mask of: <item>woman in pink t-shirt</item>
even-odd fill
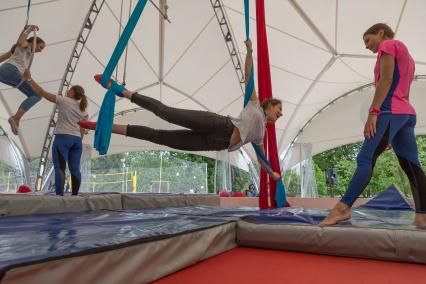
[[[390,27],[382,23],[378,23],[369,28],[364,34],[363,38],[366,48],[378,55],[374,70],[376,91],[369,112],[368,118],[364,128],[365,139],[362,148],[357,157],[357,168],[344,196],[320,225],[332,225],[351,218],[350,209],[355,201],[369,183],[377,157],[391,144],[394,151],[402,168],[405,172],[410,182],[412,192],[415,203],[416,214],[413,225],[426,226],[426,176],[420,165],[418,158],[418,151],[414,131],[416,120],[416,113],[409,101],[410,86],[414,76],[415,64],[405,45],[400,41],[394,39],[394,33]]]

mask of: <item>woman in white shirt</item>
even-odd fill
[[[15,114],[8,119],[8,121],[11,126],[12,131],[16,136],[18,133],[20,120],[24,114],[38,102],[41,98],[33,89],[30,84],[23,79],[23,72],[29,67],[29,63],[31,59],[34,40],[35,40],[35,48],[34,52],[41,52],[45,47],[45,42],[39,37],[34,38],[34,37],[27,38],[31,32],[38,30],[38,26],[31,25],[20,35],[15,46],[10,52],[5,54],[2,59],[4,59],[9,56],[8,61],[4,63],[0,66],[0,82],[19,89],[27,98],[22,102]]]
[[[55,103],[58,111],[58,117],[55,129],[55,136],[52,147],[52,159],[55,171],[55,186],[57,195],[64,195],[65,173],[67,163],[71,175],[72,189],[72,195],[77,195],[80,187],[81,181],[80,164],[82,152],[82,139],[85,131],[78,126],[78,122],[88,118],[86,110],[88,104],[84,89],[80,85],[75,85],[70,88],[65,96],[56,95],[46,91],[31,79],[31,73],[27,70],[24,75],[31,85],[34,90],[42,97],[53,103]]]

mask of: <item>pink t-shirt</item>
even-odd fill
[[[412,80],[413,81],[415,69],[415,64],[413,59],[409,53],[407,48],[401,41],[395,40],[386,40],[379,44],[379,47],[376,64],[374,69],[375,81],[375,85],[377,86],[380,76],[380,60],[383,53],[385,53],[391,56],[395,59],[395,67],[393,77],[393,82],[385,100],[382,104],[381,111],[390,112],[393,114],[416,114],[414,109],[411,105],[408,100],[409,91]]]

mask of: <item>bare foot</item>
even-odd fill
[[[415,216],[415,218],[413,222],[413,225],[420,227],[422,227],[426,228],[426,213],[416,213]]]
[[[320,227],[334,225],[341,221],[349,220],[351,218],[350,207],[347,205],[341,202],[339,202],[330,212],[328,216],[319,224]]]
[[[12,115],[8,120],[9,123],[11,127],[11,129],[14,135],[18,135],[19,129],[19,120],[15,119]]]
[[[129,98],[127,99],[132,100],[133,93],[134,94],[137,92],[126,90],[125,89],[122,93],[124,97]]]

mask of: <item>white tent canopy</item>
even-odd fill
[[[299,134],[298,142],[313,144],[313,154],[347,143],[362,139],[362,114],[372,97],[371,89],[361,89],[315,115],[336,98],[372,82],[375,58],[363,45],[362,34],[371,25],[378,22],[387,22],[396,32],[396,37],[407,44],[416,62],[416,75],[426,75],[426,34],[422,31],[426,2],[421,0],[279,0],[267,0],[265,6],[273,91],[273,96],[284,101],[284,116],[277,123],[277,143],[281,154]],[[129,44],[126,71],[127,87],[176,107],[211,111],[226,115],[237,116],[242,107],[242,90],[210,0],[152,0],[158,7],[167,4],[171,23],[167,23],[152,4],[148,3]],[[92,1],[82,0],[33,0],[30,22],[40,26],[39,36],[47,42],[47,48],[35,57],[32,69],[33,78],[49,91],[57,93],[74,45]],[[105,90],[93,80],[93,74],[103,72],[118,39],[120,19],[123,27],[127,21],[130,0],[106,0],[98,16],[79,60],[71,83],[83,85],[90,99],[89,108],[91,119],[96,120]],[[40,155],[52,108],[50,102],[42,101],[27,114],[21,124],[22,137],[13,137],[28,159],[34,159]],[[7,51],[20,33],[25,22],[27,0],[1,0],[0,5],[0,27],[2,38],[0,50]],[[223,0],[222,2],[240,56],[244,59],[244,9],[242,0]],[[174,128],[145,111],[128,112],[138,106],[120,99],[116,104],[117,122],[128,124],[140,124],[153,127]],[[21,92],[0,84],[0,125],[9,132],[7,119],[25,97]],[[144,141],[112,135],[110,153],[161,149],[165,147]],[[411,95],[418,112],[418,133],[426,133],[426,118],[420,106],[424,104],[422,95],[426,90],[426,84],[420,80],[412,86]],[[255,15],[255,1],[251,1],[251,34],[256,55]],[[118,69],[117,79],[122,82],[124,70],[124,55]],[[83,142],[91,144],[94,136],[90,135]]]

